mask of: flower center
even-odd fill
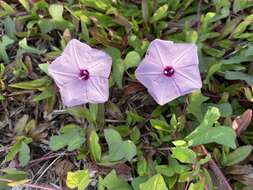
[[[175,71],[173,67],[172,66],[168,66],[164,68],[163,73],[166,77],[171,77],[174,73]]]
[[[89,75],[89,74],[88,70],[84,69],[81,69],[79,75],[79,79],[82,80],[88,80],[90,76]]]

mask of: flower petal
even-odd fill
[[[166,64],[168,61],[168,49],[173,45],[173,43],[172,41],[168,41],[156,39],[151,42],[149,47],[147,51],[146,57],[144,58],[151,58],[152,60],[156,60],[156,62],[155,63],[163,66],[164,68],[166,65]],[[171,55],[169,55],[170,56],[175,55],[173,54]]]
[[[88,60],[87,52],[89,52],[92,48],[88,45],[79,41],[80,40],[73,39],[69,41],[62,54],[68,56],[72,58],[74,64],[76,64],[78,66],[79,70],[82,69],[86,69],[85,64]]]
[[[60,92],[62,99],[64,105],[69,107],[83,104],[88,102],[86,93],[87,85],[86,81],[78,80],[74,80],[76,81],[72,81],[66,84],[62,87],[60,87]]]
[[[92,77],[88,80],[87,81],[87,98],[88,102],[93,103],[103,103],[107,101],[109,97],[109,82],[107,78],[101,77]]]
[[[197,65],[189,65],[191,66],[183,67],[181,68],[176,70],[175,74],[174,74],[175,76],[173,77],[180,90],[180,93],[183,95],[191,92],[196,89],[200,89],[202,86],[201,78],[200,76],[199,69]]]
[[[48,71],[51,76],[52,76],[58,87],[62,86],[67,83],[68,83],[78,77],[79,71],[79,70],[77,67],[73,66],[71,57],[68,57],[64,55],[62,56],[60,56],[53,61],[48,67]]]
[[[144,58],[144,60],[140,63],[135,72],[136,77],[137,76],[144,75],[154,74],[158,74],[158,75],[163,73],[163,67],[160,65],[156,64],[156,60],[155,62],[152,58]]]
[[[159,105],[163,105],[171,101],[181,95],[178,88],[173,79],[171,78],[165,77],[167,78],[159,77],[155,82],[154,80],[152,84],[148,89],[148,91],[150,94],[155,100]]]
[[[112,59],[108,54],[104,52],[99,50],[94,49],[92,50],[94,54],[92,56],[94,57],[91,59],[95,60],[87,67],[87,69],[90,73],[91,76],[98,76],[108,78],[110,74],[111,70],[112,63]]]
[[[144,58],[144,59],[140,64],[136,70],[135,73],[136,78],[147,88],[151,85],[153,81],[162,76],[162,67],[158,65],[153,62],[150,62],[150,59]]]
[[[180,68],[192,65],[198,65],[198,60],[197,47],[195,44],[185,43],[177,43],[179,44],[174,44],[169,50],[169,54],[172,54],[177,55],[173,57],[172,66],[176,69],[180,69]]]

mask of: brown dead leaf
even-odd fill
[[[106,174],[110,172],[110,171],[114,169],[116,171],[117,175],[118,175],[124,179],[129,180],[133,179],[132,178],[132,174],[131,170],[132,170],[130,167],[125,164],[117,164],[109,166],[99,165],[94,162],[90,163],[88,165],[89,170],[97,172],[100,174]]]
[[[29,136],[32,138],[33,138],[34,141],[38,141],[42,139],[45,139],[48,135],[47,128],[48,130],[49,124],[45,123],[42,123],[40,124],[34,128],[29,132]]]
[[[236,131],[238,137],[239,136],[240,136],[242,132],[246,130],[250,123],[252,118],[252,111],[251,109],[247,109],[243,114],[235,119],[232,124],[232,128]]]
[[[246,174],[253,173],[253,167],[250,165],[234,165],[236,166],[227,167],[225,171],[226,173],[226,174],[241,175]]]
[[[253,187],[253,173],[248,173],[250,174],[242,175],[235,175],[233,178],[237,180],[246,185]]]
[[[127,95],[135,94],[137,91],[143,90],[145,89],[144,86],[139,83],[131,83],[129,84],[124,87],[124,94]]]
[[[66,43],[68,43],[71,39],[71,33],[69,29],[68,28],[64,30],[63,37]]]
[[[123,120],[124,118],[124,117],[119,107],[114,103],[109,101],[106,105],[106,110],[109,115],[113,118],[119,120]]]
[[[68,160],[62,160],[58,162],[57,162],[55,167],[55,171],[56,173],[62,181],[65,181],[67,174],[67,172],[71,171],[74,167],[74,165]]]
[[[131,29],[131,25],[127,19],[122,15],[120,14],[118,14],[114,16],[113,20],[120,25],[125,27],[128,33]]]

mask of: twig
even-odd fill
[[[41,174],[36,180],[35,182],[37,183],[40,179],[47,171],[62,155],[59,155],[54,161],[50,163],[50,164]]]
[[[11,180],[0,178],[0,181],[6,183],[10,183],[14,181]]]
[[[197,11],[198,24],[197,28],[198,32],[200,30],[201,16],[201,12],[202,0],[199,0]]]
[[[59,156],[59,154],[55,154],[47,156],[46,156],[36,159],[29,161],[29,167],[31,167],[35,164],[37,164],[43,161],[49,160],[50,159],[55,158]]]
[[[216,94],[212,94],[208,92],[203,92],[204,95],[211,98],[216,99],[220,99],[221,97],[221,96]],[[237,98],[238,101],[246,103],[253,104],[252,102],[246,99]]]
[[[21,186],[34,188],[44,190],[62,190],[60,189],[53,188],[51,187],[47,187],[39,185],[37,185],[29,183],[26,183],[22,184],[19,185],[19,184],[16,186]],[[0,178],[0,182],[9,183],[14,183],[19,181],[17,181],[6,179]]]
[[[9,146],[5,146],[0,148],[0,152],[4,152],[10,149],[10,147]]]
[[[39,163],[43,161],[49,160],[50,159],[55,158],[59,156],[65,156],[74,155],[77,153],[66,153],[58,154],[54,153],[51,155],[46,154],[46,155],[40,158],[29,161],[29,164],[28,164],[30,168],[34,165]]]
[[[208,165],[215,175],[221,184],[222,184],[227,188],[222,190],[233,190],[226,178],[221,170],[212,158],[211,158],[208,163]],[[200,145],[200,146],[202,150],[205,155],[210,155],[210,154],[206,149],[204,146],[205,145]]]
[[[28,184],[23,184],[23,186],[30,187],[43,190],[61,190],[59,189],[58,189],[50,187],[41,186],[33,184],[32,184],[26,183]]]
[[[189,182],[188,180],[185,186],[184,190],[188,190],[190,184],[190,180]]]
[[[126,123],[128,121],[124,120],[115,120],[109,119],[105,119],[105,122],[112,123]]]

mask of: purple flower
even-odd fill
[[[178,97],[189,93],[197,89],[200,89],[202,85],[198,64],[197,48],[196,45],[187,43],[174,43],[171,41],[160,40],[156,39],[157,40],[152,41],[144,58],[138,67],[135,73],[136,77],[148,90],[148,91],[158,104],[163,105],[169,102]]]
[[[48,70],[50,74],[53,78],[56,84],[59,88],[60,92],[64,105],[68,106],[72,106],[79,105],[86,103],[102,103],[107,101],[109,96],[109,85],[108,78],[110,74],[112,61],[111,57],[103,51],[91,48],[90,46],[75,39],[74,39],[69,42],[61,55],[49,65]]]

